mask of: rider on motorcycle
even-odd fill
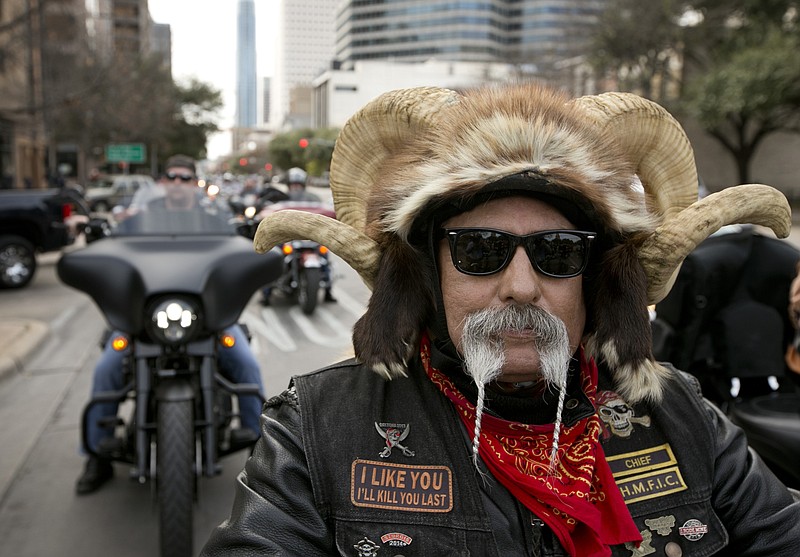
[[[135,222],[148,213],[161,211],[180,212],[195,211],[200,201],[194,161],[185,155],[175,155],[167,160],[165,172],[160,182],[164,190],[164,196],[151,200],[136,213],[121,222],[119,228],[133,227]],[[219,364],[221,373],[236,383],[250,383],[258,385],[263,393],[263,384],[259,366],[251,350],[246,334],[239,325],[233,325],[226,330],[236,341],[232,347],[219,347]],[[111,345],[112,340],[119,335],[115,332],[109,336],[94,372],[91,394],[122,389],[124,385],[123,360],[131,354],[130,347],[118,352]],[[86,442],[91,449],[102,456],[105,448],[114,443],[113,428],[106,425],[117,415],[118,403],[104,403],[92,406],[87,422]],[[112,459],[91,455],[88,459],[84,470],[76,483],[77,494],[87,494],[95,491],[113,476]],[[241,429],[235,437],[242,442],[251,442],[258,437],[260,431],[259,420],[261,409],[261,400],[253,395],[240,398]]]
[[[298,167],[291,167],[287,173],[287,179],[288,201],[293,202],[310,202],[315,204],[321,202],[319,196],[307,190],[307,180],[308,176],[306,171]],[[325,302],[336,302],[336,298],[332,295],[332,281],[330,275],[330,265],[323,268],[327,276],[324,276],[325,282],[328,286],[325,288],[324,299]],[[262,289],[262,298],[261,303],[269,306],[272,287],[267,286]]]

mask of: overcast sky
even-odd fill
[[[150,15],[155,22],[171,25],[172,44],[172,66],[174,78],[180,82],[193,76],[222,90],[225,105],[221,113],[220,128],[233,126],[235,111],[236,69],[236,29],[238,0],[193,0],[189,2],[170,0],[149,0]],[[273,41],[274,33],[268,24],[275,19],[279,0],[255,0],[256,22],[257,77],[259,81],[266,76],[273,76]],[[230,151],[230,133],[222,133],[213,135],[208,145],[209,157],[214,158]]]

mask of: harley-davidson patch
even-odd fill
[[[352,462],[351,473],[351,502],[356,506],[404,511],[425,512],[450,512],[453,507],[452,484],[452,470],[446,466],[406,465],[358,459]]]
[[[393,533],[388,533],[381,536],[381,542],[390,546],[395,547],[405,547],[411,544],[412,540],[412,537],[398,532],[391,532]]]

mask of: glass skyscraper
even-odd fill
[[[237,32],[237,92],[236,127],[241,128],[255,128],[257,124],[257,99],[255,25],[255,6],[253,0],[239,0],[238,7]]]

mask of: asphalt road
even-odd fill
[[[84,462],[78,450],[80,415],[89,395],[93,366],[100,353],[98,341],[106,323],[88,297],[61,284],[55,276],[56,254],[42,257],[39,271],[30,287],[17,291],[0,291],[0,306],[4,317],[27,317],[47,322],[50,333],[22,369],[0,380],[0,485],[0,556],[29,557],[63,556],[67,557],[134,556],[157,555],[158,527],[156,509],[150,484],[140,485],[128,477],[129,467],[115,463],[115,479],[93,495],[77,496],[73,488]],[[338,260],[335,290],[338,303],[320,305],[310,318],[275,293],[271,307],[260,306],[256,294],[242,317],[253,334],[253,348],[260,363],[268,397],[283,391],[292,375],[309,372],[348,354],[352,325],[365,309],[368,291],[352,269]],[[195,509],[195,550],[199,551],[213,528],[228,516],[233,500],[234,478],[243,466],[247,455],[241,452],[225,458],[221,476],[201,479]]]

